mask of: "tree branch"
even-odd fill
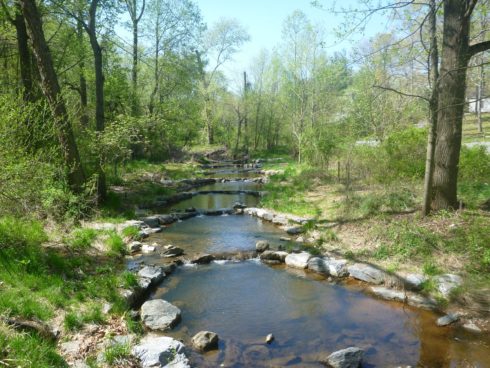
[[[490,49],[490,40],[488,41],[486,41],[470,45],[468,53],[468,57],[470,58],[475,55],[482,52],[486,51]]]
[[[373,87],[397,93],[398,94],[407,97],[418,98],[423,100],[427,102],[431,101],[430,100],[424,96],[411,94],[405,93],[389,87],[386,87],[378,85],[373,85]]]

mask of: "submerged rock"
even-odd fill
[[[198,350],[203,352],[211,350],[215,350],[219,348],[218,347],[219,338],[217,334],[213,332],[207,331],[201,331],[195,335],[192,339],[193,346]]]
[[[141,318],[145,326],[152,330],[161,330],[163,331],[172,329],[175,325],[179,323],[181,319],[181,313],[180,309],[168,302],[161,299],[156,299],[154,300],[150,300],[144,303],[141,308]]]
[[[290,254],[285,258],[285,262],[287,266],[295,268],[306,269],[308,266],[308,262],[312,256],[308,253],[307,252],[303,252],[301,253],[294,253]]]
[[[170,337],[158,336],[151,336],[151,335],[143,338],[132,350],[132,354],[140,360],[143,368],[158,367],[186,368],[190,368],[190,364],[188,359],[185,354],[185,346],[180,342]]]
[[[348,271],[351,276],[359,280],[374,284],[383,284],[385,277],[385,273],[371,266],[364,264],[358,263],[348,267]]]
[[[269,249],[270,245],[269,242],[268,242],[264,240],[260,240],[256,242],[256,248],[257,252],[263,252]]]
[[[360,368],[364,351],[365,350],[355,347],[351,347],[335,352],[328,356],[323,363],[329,367],[336,368]]]

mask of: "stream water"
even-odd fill
[[[455,327],[442,328],[435,325],[437,317],[434,313],[372,298],[363,292],[359,284],[334,285],[316,275],[283,267],[270,267],[251,260],[238,263],[221,262],[200,266],[182,266],[161,284],[152,297],[165,299],[182,309],[182,321],[173,331],[165,334],[181,339],[190,347],[193,334],[207,329],[220,335],[220,350],[202,355],[190,351],[193,367],[321,367],[319,360],[334,351],[351,346],[363,347],[366,351],[363,367],[394,367],[398,366],[443,367],[490,367],[490,339]],[[267,239],[275,249],[281,242],[279,238],[285,235],[284,231],[267,222],[245,215],[201,216],[173,224],[148,239],[164,245],[171,244],[184,248],[186,254],[231,252],[253,250],[256,240]],[[189,207],[207,209],[224,208],[233,195],[209,194],[213,201],[191,198],[202,202],[182,203],[182,208]],[[258,190],[257,183],[216,183],[201,190]],[[142,261],[154,264],[166,262],[155,255],[143,255]],[[276,340],[270,345],[265,344],[265,335],[273,333]]]

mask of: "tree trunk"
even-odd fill
[[[89,13],[90,17],[88,29],[88,33],[94,57],[95,79],[96,109],[96,131],[100,133],[104,131],[105,125],[104,96],[103,58],[102,51],[97,39],[96,28],[96,12],[98,4],[98,0],[92,0]],[[102,158],[100,158],[98,169],[97,192],[98,202],[101,203],[106,199],[107,194],[106,179],[103,167]]]
[[[138,96],[137,91],[137,84],[138,52],[138,20],[133,20],[133,54],[132,77],[132,115],[137,116],[139,112]]]
[[[469,36],[471,11],[467,9],[467,2],[459,0],[444,0],[444,7],[443,46],[439,85],[439,92],[435,155],[435,166],[433,183],[434,187],[434,195],[431,206],[435,210],[458,208],[457,193],[457,185],[458,169],[462,135],[462,123],[465,100],[466,70],[469,59]]]
[[[64,157],[64,162],[68,172],[67,178],[70,188],[76,193],[80,193],[83,189],[83,185],[85,181],[85,175],[81,164],[78,150],[61,92],[57,77],[52,61],[51,55],[44,36],[41,17],[37,8],[35,0],[19,0],[26,23],[32,45],[33,52],[37,62],[41,79],[41,86],[43,93],[48,101],[50,107],[55,121],[58,132],[58,137]]]
[[[428,137],[424,185],[423,215],[426,216],[430,213],[430,208],[433,197],[433,184],[434,162],[435,143],[436,141],[438,112],[437,113],[438,103],[438,90],[439,68],[437,36],[437,17],[437,10],[435,0],[430,0],[430,14],[429,18],[430,36],[430,72],[432,88],[430,102],[429,101],[430,121],[430,125]]]
[[[20,74],[23,90],[23,98],[25,102],[34,101],[35,99],[35,94],[33,90],[33,86],[31,64],[31,57],[28,45],[28,36],[26,26],[20,3],[16,2],[16,11],[14,23],[16,29],[17,43],[19,54]]]
[[[80,123],[83,128],[88,128],[89,118],[87,112],[88,103],[87,88],[87,84],[85,76],[85,63],[84,59],[85,57],[85,53],[83,49],[83,26],[80,21],[77,21],[77,39],[79,43],[79,48],[80,50],[79,55],[80,59],[79,72],[79,83],[80,105],[81,112],[80,115]],[[79,14],[81,19],[82,14]]]

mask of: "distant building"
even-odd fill
[[[481,101],[481,111],[485,113],[486,113],[490,112],[490,98],[486,97],[488,98],[483,98]],[[471,112],[475,113],[476,111],[477,103],[476,99],[469,99],[468,102],[468,108],[469,112]]]

